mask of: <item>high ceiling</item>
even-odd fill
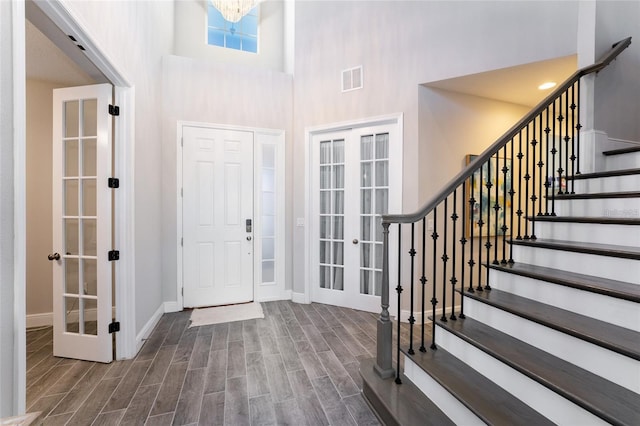
[[[428,83],[425,86],[507,102],[532,107],[538,104],[543,98],[549,94],[551,90],[541,91],[537,87],[544,82],[553,81],[559,84],[563,82],[576,71],[577,57],[574,55],[564,57],[470,75]]]
[[[107,82],[107,80],[76,45],[60,30],[56,27],[32,0],[27,0],[26,5],[27,20],[26,25],[26,59],[27,77],[72,86]],[[527,106],[534,106],[547,95],[549,91],[541,91],[537,88],[539,84],[548,81],[562,82],[576,70],[576,55],[465,76],[427,83],[425,86]]]

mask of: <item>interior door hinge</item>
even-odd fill
[[[181,237],[181,246],[183,246],[183,237]]]
[[[114,321],[108,325],[108,332],[110,333],[119,332],[120,330],[120,322]]]
[[[112,250],[108,252],[108,260],[111,261],[115,261],[119,260],[119,256],[120,256],[119,250]]]
[[[111,188],[119,188],[119,179],[117,178],[111,177],[109,178],[108,179],[108,187]]]
[[[181,136],[181,146],[184,146],[184,140]]]
[[[182,198],[183,196],[183,188],[181,188],[181,193],[180,194]]]
[[[117,106],[109,104],[108,111],[110,115],[115,116],[119,116],[120,114],[119,106]]]

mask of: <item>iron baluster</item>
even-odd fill
[[[564,95],[565,97],[565,135],[564,139],[565,143],[565,183],[565,194],[569,194],[569,184],[568,179],[570,170],[569,169],[569,144],[570,140],[569,133],[569,91],[567,90]]]
[[[544,143],[543,128],[543,118],[542,113],[538,116],[539,120],[539,141],[538,145],[539,153],[539,161],[537,164],[539,169],[538,188],[538,211],[537,216],[543,216],[543,210],[542,201],[544,197],[543,193],[543,189],[544,171],[543,169],[545,164],[543,160],[544,157],[543,152]]]
[[[506,234],[508,229],[507,225],[507,176],[509,169],[507,166],[507,149],[506,144],[503,149],[503,165],[502,169],[503,181],[503,186],[502,190],[503,198],[503,203],[502,228],[501,226],[502,234],[502,257],[501,264],[507,264],[506,255]]]
[[[463,295],[465,283],[465,249],[467,241],[465,234],[465,228],[467,221],[465,206],[466,196],[466,182],[462,184],[462,238],[460,239],[461,247],[461,281],[461,296],[460,294],[461,302],[461,308],[459,318],[465,319],[464,310],[464,295]]]
[[[475,226],[474,217],[474,210],[476,201],[473,195],[474,190],[475,186],[475,171],[471,174],[470,181],[469,208],[469,218],[463,221],[465,226],[469,226],[470,230],[469,234],[470,236],[470,259],[468,262],[470,272],[469,273],[469,285],[468,290],[470,293],[474,293],[473,282],[473,269],[475,265],[474,256],[474,230]]]
[[[411,248],[409,252],[411,258],[410,273],[410,306],[409,328],[410,328],[409,345],[408,353],[411,355],[415,354],[413,347],[413,332],[415,320],[414,315],[414,264],[416,251],[415,250],[415,221],[411,225]]]
[[[529,235],[528,216],[529,218],[529,182],[531,178],[529,171],[529,165],[530,161],[529,152],[529,130],[530,126],[529,123],[525,129],[525,172],[524,178],[525,184],[525,192],[524,201],[525,205],[524,218],[524,233],[525,231],[524,239],[527,240],[530,238]]]
[[[491,207],[490,203],[491,195],[491,189],[493,185],[491,181],[491,157],[487,162],[487,179],[485,184],[487,188],[487,222],[486,220],[487,228],[487,232],[485,245],[486,251],[486,270],[487,274],[484,288],[487,289],[489,285],[488,280],[488,276],[491,253],[491,246],[492,248],[490,232],[491,228]]]
[[[499,242],[498,244],[499,232],[499,211],[501,207],[499,203],[499,191],[500,182],[499,178],[500,170],[500,163],[499,150],[496,154],[495,181],[494,195],[495,199],[494,205],[493,207],[495,211],[494,220],[494,255],[493,264],[499,264],[498,257],[498,250]]]
[[[515,214],[518,216],[518,232],[516,240],[522,240],[521,230],[522,218],[523,211],[522,210],[522,162],[523,155],[522,150],[522,130],[518,134],[519,151],[517,156],[518,160],[518,189],[519,187],[518,196],[518,209]]]
[[[437,241],[438,237],[437,230],[437,207],[434,206],[433,213],[434,226],[432,234],[433,243],[432,278],[432,297],[431,301],[432,307],[432,338],[431,349],[435,350],[437,347],[435,343],[436,323],[436,306],[438,302],[436,295],[436,273]]]
[[[530,198],[531,204],[531,230],[530,239],[536,240],[535,231],[535,221],[536,211],[535,213],[537,197],[535,193],[536,183],[536,147],[537,143],[536,136],[536,122],[535,117],[532,121],[532,138],[531,142],[532,150],[532,171],[531,190],[532,194]]]
[[[510,185],[511,185],[509,193],[510,197],[511,212],[510,213],[510,242],[513,243],[514,225],[514,213],[513,211],[515,190],[514,189],[514,147],[515,143],[512,137],[509,143],[511,148],[510,164],[511,174]],[[509,248],[510,252],[509,259],[508,263],[512,264],[514,263],[513,256],[513,244],[510,244]]]
[[[549,145],[549,134],[551,130],[549,127],[549,106],[545,110],[545,142],[546,161],[545,176],[545,184],[544,182],[545,190],[545,211],[544,215],[549,217],[549,190],[551,183],[550,179],[553,179],[553,169],[551,169],[552,173],[551,178],[549,175]]]
[[[478,265],[482,265],[482,244],[483,236],[482,238],[483,228],[484,223],[482,215],[483,205],[483,190],[484,184],[483,179],[484,163],[479,170],[479,182],[478,184],[479,194],[478,225]],[[478,281],[477,285],[476,290],[482,292],[483,290],[481,282],[482,282],[482,271],[480,266],[478,269]]]
[[[559,111],[558,120],[559,124],[558,128],[559,132],[558,139],[558,145],[559,153],[558,151],[559,158],[558,156],[559,166],[557,171],[558,173],[558,188],[559,186],[558,194],[563,194],[562,187],[562,178],[564,170],[562,166],[563,154],[563,134],[562,129],[563,131],[563,125],[564,117],[562,113],[562,93],[559,98]]]
[[[442,322],[447,322],[446,311],[446,284],[447,264],[448,260],[447,249],[447,228],[448,230],[447,221],[447,206],[448,198],[444,198],[444,203],[443,228],[443,254],[441,258],[443,265],[442,288],[443,288],[442,295],[442,314],[441,318],[440,318]]]
[[[575,84],[571,86],[571,107],[570,105],[572,122],[571,131],[571,154],[570,158],[571,162],[571,194],[575,194],[575,172],[576,168],[575,141],[575,126],[573,125],[576,121],[575,110],[576,112],[575,93]]]
[[[551,216],[555,216],[555,199],[556,191],[555,184],[556,162],[556,156],[557,152],[556,147],[556,100],[553,101],[552,108],[552,131],[551,135],[552,139],[552,148],[551,152],[552,156],[552,163],[551,172],[552,176],[551,187],[551,206],[552,204],[551,212]]]
[[[450,280],[452,286],[451,293],[451,309],[450,320],[456,320],[455,309],[455,290],[457,282],[456,273],[456,233],[457,221],[458,217],[456,208],[457,204],[457,189],[454,189],[453,194],[453,212],[451,216],[452,222],[452,276]]]
[[[580,119],[580,86],[582,80],[578,79],[576,84],[578,93],[577,100],[577,111],[575,116],[576,124],[575,128],[577,137],[576,138],[576,147],[577,161],[576,168],[577,166],[576,174],[579,175],[581,174],[580,169],[580,132],[581,128]]]
[[[400,224],[398,224],[398,280],[396,289],[397,293],[397,315],[396,319],[397,325],[397,335],[396,358],[396,375],[395,384],[401,384],[402,382],[400,378],[400,356],[401,334],[401,294],[403,290],[401,283],[401,262],[402,258],[401,255],[402,251],[401,238],[402,233]]]
[[[425,296],[426,284],[427,280],[425,275],[426,253],[426,229],[427,221],[426,216],[423,217],[422,238],[422,273],[420,281],[421,281],[422,287],[421,286],[422,291],[421,310],[422,315],[421,328],[421,345],[419,349],[422,352],[427,352],[424,344],[425,336]]]

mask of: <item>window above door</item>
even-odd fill
[[[208,3],[207,24],[207,44],[220,47],[254,53],[258,53],[259,6],[255,7],[240,20],[236,23],[228,22],[222,15],[211,3]]]

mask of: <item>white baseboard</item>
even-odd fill
[[[310,303],[307,299],[306,295],[305,293],[301,293],[293,292],[292,290],[291,298],[292,302],[297,303],[303,304],[307,304]]]
[[[177,312],[181,311],[183,308],[179,305],[178,301],[172,301],[168,302],[164,302],[164,313]]]
[[[46,312],[48,313],[31,314],[26,316],[26,329],[38,327],[53,326],[53,312]],[[97,317],[97,309],[87,309],[85,312],[85,320],[90,321],[95,321]],[[68,311],[68,322],[77,322],[79,318],[79,314],[77,310]],[[112,307],[112,318],[115,318],[116,312],[116,308]]]
[[[136,353],[138,353],[145,341],[149,336],[159,321],[162,316],[165,312],[165,304],[161,304],[156,311],[149,320],[144,326],[141,330],[136,337]]]
[[[26,316],[26,325],[27,329],[30,328],[49,326],[53,326],[53,315],[52,311],[47,313],[32,314]]]
[[[258,302],[266,302],[282,300],[291,300],[292,298],[292,290],[284,290],[280,292],[280,294],[261,297],[257,297],[255,301]]]

